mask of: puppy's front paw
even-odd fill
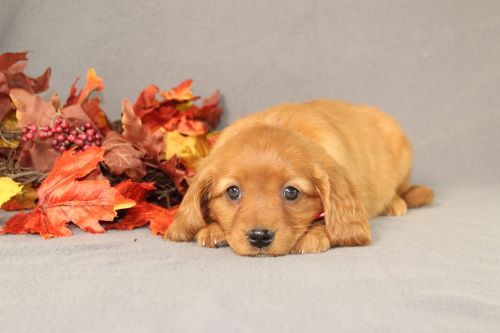
[[[291,251],[292,255],[293,254],[318,253],[326,251],[331,247],[329,239],[324,224],[315,224],[298,240],[296,244]]]
[[[228,246],[226,241],[224,232],[222,228],[219,223],[212,222],[198,232],[195,237],[199,246],[214,248],[215,247],[219,247]]]
[[[194,238],[194,233],[192,233],[187,227],[186,229],[186,225],[179,221],[174,221],[174,223],[170,226],[165,235],[164,238],[170,240],[180,242],[192,241]]]

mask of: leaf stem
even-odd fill
[[[62,116],[62,114],[59,107],[58,109],[57,107],[56,113],[51,117],[50,124],[51,128],[55,127],[54,126],[55,120],[58,116]],[[40,129],[42,128],[41,126]]]

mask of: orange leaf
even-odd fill
[[[113,223],[106,226],[106,230],[129,230],[143,226],[149,223],[149,227],[154,235],[159,234],[164,235],[174,218],[178,207],[166,208],[147,202],[143,201],[148,193],[156,188],[153,183],[139,183],[127,180],[116,185],[115,188],[125,197],[133,200],[138,203],[133,207],[127,210],[124,219],[117,223]]]
[[[85,85],[78,97],[77,103],[82,104],[89,96],[91,92],[96,91],[102,91],[104,88],[103,80],[99,76],[98,77],[94,68],[90,68],[87,72],[87,80]]]
[[[140,118],[136,115],[132,106],[128,100],[124,99],[122,102],[122,117],[123,137],[125,138],[137,147],[144,150],[148,154],[150,159],[158,160],[163,147],[163,135],[159,131],[153,132],[148,127],[143,124]]]
[[[70,236],[71,232],[67,227],[68,222],[72,222],[82,229],[94,233],[99,233],[105,231],[98,221],[112,221],[117,214],[115,210],[115,206],[131,207],[135,202],[120,195],[116,189],[112,188],[107,180],[79,180],[95,170],[99,162],[103,160],[103,149],[96,147],[91,147],[84,151],[76,154],[73,150],[66,151],[61,157],[57,159],[52,170],[37,191],[39,200],[36,209],[29,214],[21,213],[14,215],[0,231],[0,234],[11,233],[39,233],[43,238]]]
[[[7,223],[4,228],[0,230],[0,235],[7,233],[17,234],[36,233],[40,233],[42,236],[43,234],[40,227],[41,222],[40,219],[40,214],[37,214],[20,212],[14,215]]]
[[[193,104],[193,101],[199,98],[194,96],[191,91],[192,80],[186,80],[178,86],[167,92],[160,93],[164,98],[163,102],[156,99],[159,90],[157,86],[151,85],[142,91],[134,106],[134,112],[147,127],[154,133],[161,128],[167,131],[177,131],[183,134],[194,136],[205,134],[210,130],[217,126],[222,110],[219,105],[219,99],[220,95],[217,90],[211,97],[204,100],[203,106],[201,108]]]
[[[157,235],[157,234],[164,235],[173,221],[178,209],[178,206],[170,208],[166,208],[147,202],[140,202],[135,206],[127,210],[127,214],[123,220],[117,223],[110,224],[106,226],[106,230],[129,230],[149,224],[152,234]]]
[[[161,105],[152,112],[145,114],[141,119],[142,123],[149,127],[152,132],[156,132],[159,129],[163,127],[168,130],[172,123],[176,123],[178,120],[179,111],[172,106],[168,105]]]
[[[170,208],[165,208],[154,204],[146,203],[148,204],[145,210],[145,215],[149,215],[150,224],[149,226],[153,235],[160,235],[164,236],[166,232],[172,223],[177,213],[179,206],[175,206]]]
[[[198,98],[200,97],[193,97],[193,95],[191,91],[191,88],[192,80],[186,80],[183,82],[178,86],[170,90],[171,91],[161,93],[162,97],[167,101],[176,101],[181,102],[190,101]]]
[[[159,91],[159,89],[156,85],[152,84],[144,89],[141,93],[134,105],[134,110],[137,115],[141,118],[153,111],[160,105],[160,102],[155,98]]]
[[[104,90],[104,86],[102,78],[97,75],[95,69],[91,68],[87,71],[87,79],[85,84],[81,91],[77,94],[77,90],[76,85],[78,81],[78,77],[72,84],[69,95],[66,101],[65,107],[76,104],[82,105],[81,107],[91,120],[92,123],[103,133],[105,133],[111,129],[109,121],[104,112],[100,106],[100,99],[96,97],[94,98],[90,98],[91,94],[96,91],[100,91]]]
[[[136,201],[134,202],[139,202],[144,200],[147,194],[151,191],[156,189],[153,183],[144,182],[138,183],[133,181],[129,179],[124,181],[123,181],[113,187],[124,197]]]
[[[91,147],[83,152],[76,154],[73,150],[67,151],[59,158],[56,161],[52,170],[38,189],[37,194],[39,198],[39,203],[43,204],[45,197],[61,184],[64,184],[86,176],[94,170],[99,162],[103,160],[103,150],[96,147]]]

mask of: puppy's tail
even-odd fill
[[[402,197],[407,204],[407,208],[417,208],[422,206],[427,205],[432,203],[434,197],[434,193],[432,189],[428,187],[419,185],[414,185],[409,188],[403,195]]]

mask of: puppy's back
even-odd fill
[[[378,215],[389,202],[400,184],[404,183],[409,174],[411,164],[412,150],[409,142],[397,122],[391,117],[378,109],[339,101],[325,100],[317,100],[309,102],[281,104],[241,119],[225,129],[214,149],[221,146],[234,135],[249,127],[261,124],[280,127],[303,135],[304,139],[312,142],[318,145],[340,165],[348,175],[352,183],[358,188],[370,216]]]

